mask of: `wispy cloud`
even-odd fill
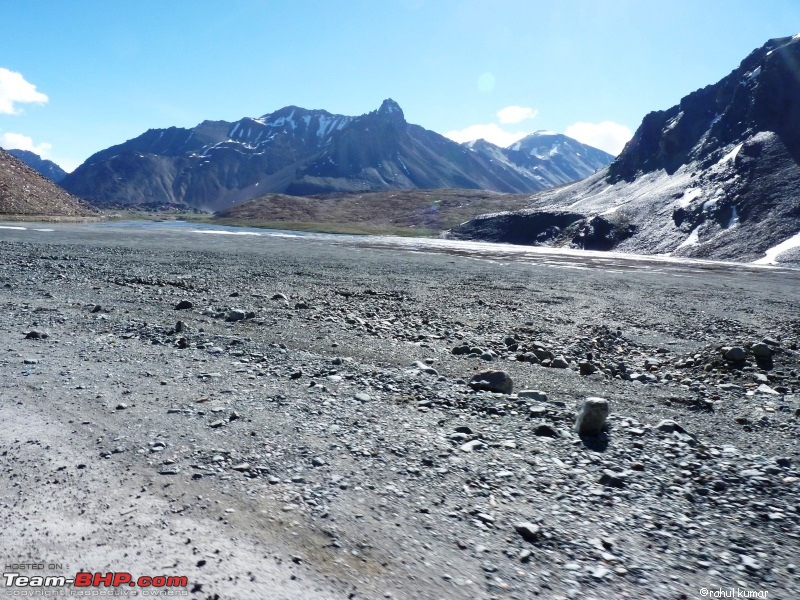
[[[501,124],[507,124],[518,123],[524,120],[536,118],[538,110],[529,107],[509,106],[497,112],[497,116]]]
[[[0,135],[0,147],[7,149],[14,149],[27,150],[35,153],[44,158],[48,158],[53,146],[45,141],[37,145],[33,143],[33,139],[22,134],[9,132]]]
[[[507,132],[494,122],[489,124],[478,124],[469,126],[464,129],[451,131],[444,134],[444,136],[454,141],[461,143],[481,139],[502,147],[506,147],[528,135],[528,132]]]
[[[526,120],[534,119],[539,111],[529,107],[509,106],[499,110],[496,114],[498,123],[474,124],[460,130],[454,130],[443,134],[448,138],[460,143],[481,139],[502,147],[506,147],[528,135],[531,131],[508,131],[500,125],[516,124]]]
[[[22,110],[15,105],[29,103],[35,103],[39,104],[48,102],[48,97],[44,94],[36,90],[36,86],[30,83],[19,73],[0,67],[0,114],[19,114]]]
[[[632,137],[632,132],[627,126],[609,121],[604,121],[596,124],[585,122],[578,122],[571,125],[566,129],[564,134],[586,144],[603,150],[615,156],[619,154],[625,145]]]

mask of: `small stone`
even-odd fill
[[[773,351],[771,347],[765,343],[758,343],[753,345],[750,349],[751,353],[755,356],[759,358],[769,358],[773,355]]]
[[[569,363],[564,356],[559,356],[553,359],[550,366],[553,368],[559,368],[561,369],[569,367]]]
[[[298,310],[310,309],[310,305],[306,302],[305,301],[302,301],[295,303],[295,309]]]
[[[599,566],[592,571],[591,576],[596,579],[600,580],[604,578],[612,572],[603,566]]]
[[[723,349],[724,353],[723,355],[725,359],[731,361],[736,362],[745,360],[747,356],[747,352],[744,348],[738,347],[732,347],[727,349]]]
[[[460,448],[460,450],[467,453],[470,453],[476,450],[481,449],[485,447],[485,445],[482,441],[478,440],[473,440],[463,444]]]
[[[579,371],[580,375],[587,376],[592,374],[597,371],[597,367],[588,360],[582,360],[578,363],[579,365]]]
[[[626,484],[626,477],[624,473],[615,473],[609,470],[604,470],[603,474],[597,482],[607,487],[624,488]]]
[[[184,322],[179,320],[180,321],[177,321],[174,327],[174,332],[177,333],[181,333],[185,331],[186,327],[185,323]]]
[[[363,403],[370,402],[371,400],[371,396],[367,394],[362,392],[359,392],[354,395],[354,399],[358,401]]]
[[[185,310],[193,308],[193,303],[187,300],[182,300],[175,306],[175,310]]]
[[[665,433],[671,433],[676,432],[682,433],[686,431],[683,428],[673,420],[668,419],[664,419],[656,425],[656,430]]]
[[[534,428],[534,435],[539,436],[554,438],[560,438],[560,433],[549,424],[543,423]]]
[[[128,408],[128,405],[124,403],[120,403],[116,406],[116,410],[124,410]]]
[[[270,298],[273,300],[281,300],[286,301],[287,297],[282,293],[276,293]]]
[[[774,389],[768,385],[764,384],[760,384],[756,389],[756,392],[759,393],[769,395],[780,395],[779,392]]]
[[[50,336],[46,333],[34,330],[30,331],[25,334],[25,339],[46,339]]]
[[[487,391],[499,393],[510,394],[513,389],[513,381],[509,373],[502,371],[494,371],[490,370],[477,373],[471,378],[469,385],[473,389],[479,391]]]
[[[609,405],[606,399],[598,397],[587,397],[580,409],[575,421],[575,429],[579,435],[596,435],[603,431],[607,417],[609,413]]]
[[[209,427],[213,428],[217,428],[222,427],[225,423],[226,422],[222,420],[219,420],[209,423]]]
[[[518,393],[518,398],[528,398],[538,402],[548,402],[548,396],[545,392],[538,390],[523,390]]]
[[[241,472],[250,470],[251,466],[250,464],[245,462],[246,463],[242,463],[235,465],[234,465],[230,468],[233,470],[239,471]]]
[[[230,322],[234,322],[246,319],[246,314],[244,311],[235,309],[227,312],[226,317],[226,321]]]
[[[541,532],[540,528],[538,525],[528,522],[523,522],[515,525],[514,527],[517,533],[526,541],[530,543],[535,543],[540,540]]]

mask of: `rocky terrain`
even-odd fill
[[[85,202],[73,196],[14,156],[0,148],[0,214],[6,219],[17,216],[53,217],[63,219],[91,217],[98,215],[97,211]]]
[[[630,142],[612,164],[583,181],[532,196],[531,208],[517,213],[482,216],[453,230],[454,237],[533,244],[567,245],[593,249],[615,249],[627,252],[750,261],[764,259],[798,265],[800,251],[768,252],[783,243],[785,248],[800,247],[800,103],[800,90],[796,66],[800,60],[800,35],[772,40],[752,52],[734,71],[717,83],[691,93],[670,109],[648,113]]]
[[[138,137],[94,154],[61,182],[64,188],[100,206],[182,206],[214,212],[226,209],[237,203],[273,193],[301,196],[329,193],[359,193],[378,190],[462,188],[512,193],[536,191],[584,177],[612,161],[610,155],[561,135],[535,135],[506,150],[482,141],[476,145],[463,145],[407,121],[399,104],[387,98],[377,110],[355,117],[290,106],[258,118],[245,118],[236,122],[206,121],[191,129],[177,128],[150,130]]]
[[[54,162],[43,158],[37,154],[31,151],[16,149],[7,149],[8,153],[19,159],[39,173],[55,183],[60,182],[67,174],[61,167]]]
[[[7,561],[61,563],[66,574],[79,569],[188,576],[192,598],[700,598],[702,589],[740,589],[777,600],[799,597],[800,451],[800,308],[798,271],[698,263],[679,265],[653,261],[541,255],[536,263],[369,246],[369,240],[161,234],[59,225],[52,234],[10,230],[0,239],[0,261],[16,268],[0,272],[0,335],[5,343],[0,363],[0,467],[3,544]],[[579,409],[591,397],[594,416],[609,411],[602,431],[583,418],[584,436],[574,430]]]

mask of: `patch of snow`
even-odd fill
[[[752,71],[746,73],[743,79],[743,83],[749,83],[752,79],[756,78],[760,75],[761,71],[761,66],[758,66],[757,68]]]
[[[740,143],[736,146],[717,163],[717,165],[721,165],[728,162],[732,162],[738,154],[742,147],[744,143]]]
[[[791,249],[800,247],[800,231],[798,233],[781,243],[767,250],[764,257],[753,262],[753,264],[769,265],[773,265],[777,263],[776,260],[780,254]]]
[[[558,135],[556,132],[548,130],[538,130],[533,133],[533,135],[538,135],[536,136],[542,135],[540,136],[549,135]]]
[[[236,124],[233,129],[229,135],[229,138],[233,138],[238,130],[240,126],[240,123],[236,123]]]
[[[735,205],[732,208],[732,213],[730,219],[728,223],[727,228],[731,228],[737,226],[739,222],[739,217],[737,209]]]
[[[26,227],[16,226],[0,226],[0,229],[19,230],[27,230],[27,228]]]
[[[192,230],[193,233],[213,234],[224,235],[240,235],[259,236],[263,235],[261,233],[253,232],[242,231],[242,232],[237,231],[215,230],[202,230],[198,229],[196,230]]]
[[[703,195],[703,190],[699,188],[690,188],[685,191],[683,197],[679,198],[677,201],[678,206],[682,208],[686,208],[691,205],[694,200]]]
[[[515,142],[509,149],[509,150],[514,151],[519,151],[521,146],[520,142]]]
[[[693,229],[690,233],[688,237],[679,245],[674,249],[677,250],[686,247],[699,245],[699,226]]]
[[[668,132],[675,128],[685,113],[681,110],[676,116],[669,120],[664,129],[664,133]]]

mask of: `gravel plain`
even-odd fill
[[[701,591],[742,590],[772,599],[800,597],[800,293],[800,271],[714,264],[668,264],[652,259],[547,256],[523,262],[510,255],[408,248],[368,238],[216,236],[109,226],[47,224],[52,231],[0,230],[0,440],[0,498],[4,565],[55,564],[52,573],[126,571],[136,575],[186,575],[194,598],[433,598],[702,598]],[[574,432],[575,415],[587,397],[604,397],[610,406],[605,432],[585,437]],[[512,394],[487,391],[472,378],[484,370],[504,371],[513,381]]]

